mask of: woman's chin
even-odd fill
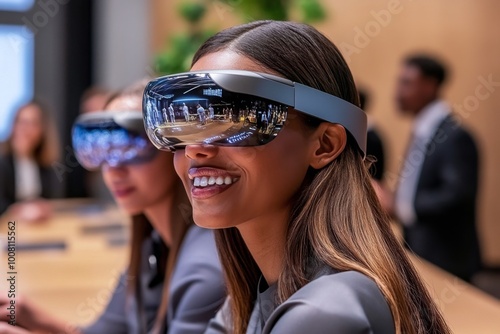
[[[231,223],[226,221],[226,219],[220,219],[209,217],[205,215],[198,215],[194,214],[193,219],[196,225],[202,228],[211,229],[222,229],[227,228],[234,227],[234,222]]]
[[[133,205],[129,205],[121,203],[118,203],[118,205],[121,209],[123,211],[128,215],[133,216],[138,215],[144,212],[144,208],[142,207],[138,207]]]

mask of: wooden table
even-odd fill
[[[427,285],[433,298],[442,312],[447,322],[455,334],[500,334],[500,301],[494,298],[471,285],[415,256],[410,255],[412,261]]]
[[[18,282],[17,291],[29,297],[37,303],[69,323],[84,324],[91,322],[103,309],[121,271],[125,268],[128,258],[128,219],[114,207],[103,208],[90,202],[74,201],[60,201],[55,203],[58,210],[51,220],[41,225],[30,225],[17,222],[16,233],[18,245],[25,244],[55,242],[64,242],[65,249],[30,251],[17,251],[16,264]],[[500,302],[468,284],[418,258],[411,256],[413,262],[424,279],[446,320],[456,334],[500,334]],[[0,276],[7,272],[7,257],[4,251],[0,261]],[[7,230],[6,221],[2,220],[0,232],[4,235]],[[1,291],[5,291],[6,283],[3,277],[0,281]]]
[[[49,221],[37,224],[29,224],[20,221],[16,222],[16,245],[18,249],[16,253],[17,292],[28,297],[34,302],[70,324],[82,325],[91,322],[104,308],[120,274],[126,266],[128,258],[128,239],[129,235],[128,218],[115,207],[103,207],[87,201],[56,201],[55,205],[56,211],[54,215]],[[4,276],[8,270],[7,265],[7,254],[3,250],[0,262],[0,278]],[[7,222],[2,220],[0,230],[2,243],[4,243],[7,230]],[[0,279],[0,291],[6,291],[6,279]],[[49,247],[43,250],[22,250],[23,247]]]

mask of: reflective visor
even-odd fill
[[[337,97],[301,84],[271,75],[246,71],[224,70],[223,71],[189,72],[157,78],[148,84],[144,93],[143,104],[144,120],[148,136],[157,148],[167,150],[173,150],[192,144],[209,144],[223,146],[252,146],[265,145],[275,138],[284,126],[290,110],[293,109],[328,122],[342,124],[351,134],[364,154],[366,146],[366,115],[361,109],[350,103]]]
[[[158,152],[146,137],[141,113],[136,111],[103,111],[101,112],[93,112],[79,116],[75,122],[73,127],[72,136],[73,147],[76,157],[82,166],[89,170],[94,170],[99,169],[105,163],[113,167],[121,165],[146,162],[152,159]]]

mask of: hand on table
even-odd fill
[[[38,332],[32,332],[17,326],[14,326],[5,322],[0,322],[0,334],[34,334]]]
[[[8,214],[12,219],[21,221],[34,222],[40,222],[45,220],[52,215],[52,207],[48,201],[43,199],[38,199],[29,201],[18,202],[11,205],[8,210]]]
[[[6,293],[2,293],[0,296],[0,334],[5,333],[19,334],[28,333],[57,333],[78,334],[77,330],[72,329],[64,323],[53,317],[43,309],[37,306],[27,299],[16,293],[15,300],[15,316],[16,326],[13,326],[7,323],[10,319],[10,311],[8,308],[11,302]]]
[[[18,294],[16,294],[15,299],[12,299],[15,303],[15,317],[16,325],[20,326],[27,329],[35,329],[40,326],[39,321],[43,316],[43,311]],[[7,322],[11,320],[11,310],[7,308],[9,308],[11,304],[11,299],[8,298],[7,297],[7,293],[0,294],[0,321]]]

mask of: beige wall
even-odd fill
[[[473,132],[480,148],[482,160],[478,223],[485,263],[492,265],[500,265],[500,225],[500,205],[498,201],[500,184],[500,151],[497,147],[500,143],[500,46],[498,34],[500,30],[500,2],[493,0],[356,0],[346,1],[336,0],[322,2],[328,9],[329,19],[316,26],[341,48],[358,82],[369,88],[372,94],[371,113],[382,132],[387,144],[389,159],[387,182],[393,187],[395,178],[390,176],[398,172],[409,131],[409,121],[396,114],[393,102],[394,84],[401,58],[411,51],[429,51],[446,60],[452,70],[452,77],[445,91],[446,98],[454,105],[459,117]],[[152,40],[151,50],[156,51],[164,47],[168,34],[183,30],[186,25],[176,16],[177,1],[152,0]],[[230,8],[212,5],[205,25],[223,29],[238,22]],[[499,83],[496,87],[484,87],[481,81],[489,78]]]

